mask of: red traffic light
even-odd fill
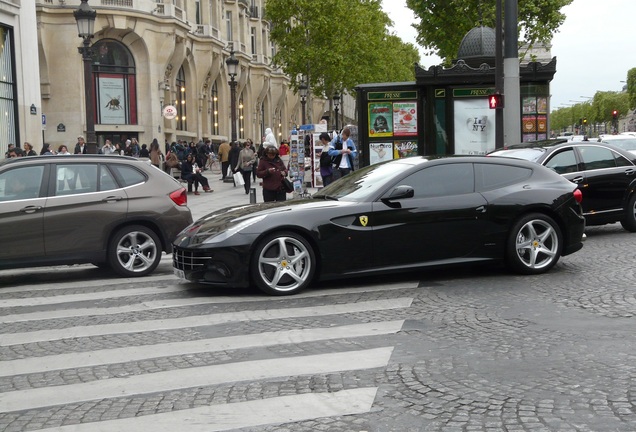
[[[504,107],[503,95],[499,93],[495,93],[488,96],[488,101],[490,110],[491,109],[499,109]]]
[[[618,111],[617,110],[613,110],[612,113],[613,118],[617,118],[618,114]]]

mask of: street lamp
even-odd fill
[[[229,83],[231,91],[231,140],[233,144],[237,139],[237,128],[236,121],[237,123],[236,102],[236,87],[237,83],[234,78],[237,76],[239,61],[235,56],[235,53],[232,44],[230,55],[226,60],[227,70],[230,77]]]
[[[85,101],[86,121],[86,141],[88,153],[97,153],[97,143],[95,131],[95,113],[92,88],[92,73],[91,69],[92,55],[91,39],[94,37],[94,25],[97,12],[88,5],[88,0],[81,0],[80,6],[73,12],[78,28],[78,36],[83,39],[83,46],[77,48],[82,57],[84,65]]]
[[[306,99],[308,92],[308,86],[304,79],[305,78],[303,78],[299,86],[299,93],[301,98],[302,114],[302,125],[306,124]]]
[[[338,117],[340,102],[340,93],[335,93],[332,98],[333,100],[335,116],[335,129],[337,132],[338,128]]]

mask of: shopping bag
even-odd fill
[[[240,172],[235,172],[233,175],[234,180],[236,184],[241,186],[245,184],[244,178]]]

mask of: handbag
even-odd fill
[[[245,184],[244,178],[240,172],[236,172],[233,174],[233,178],[236,184],[241,186]]]
[[[283,179],[282,177],[282,184],[283,190],[287,193],[292,193],[294,190],[293,184],[288,178],[284,177]]]

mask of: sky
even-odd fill
[[[561,10],[567,17],[552,40],[551,57],[557,57],[557,71],[551,85],[551,110],[581,102],[593,97],[597,91],[621,91],[627,78],[628,69],[636,68],[636,34],[631,32],[636,28],[636,0],[575,0]],[[406,6],[406,0],[382,0],[384,9],[394,23],[393,32],[405,41],[413,43],[420,51],[420,64],[426,69],[441,62],[438,56],[425,57],[423,49],[415,41],[416,31],[409,25],[415,21],[414,13]]]

